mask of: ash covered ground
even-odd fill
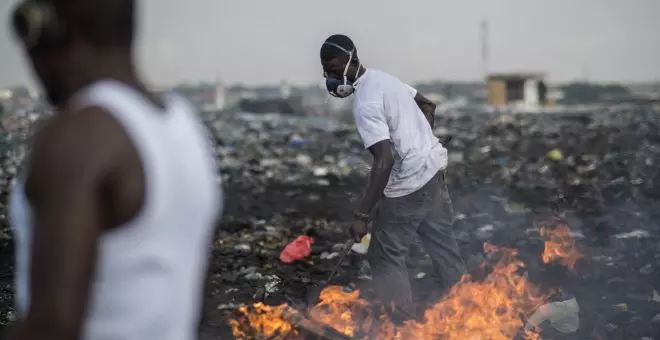
[[[451,163],[447,173],[457,219],[455,229],[464,257],[473,269],[483,260],[484,242],[518,249],[532,283],[545,288],[561,288],[564,293],[576,298],[580,306],[580,327],[576,333],[562,334],[550,327],[544,328],[543,339],[660,339],[660,209],[660,179],[656,178],[660,164],[660,107],[618,107],[568,114],[512,115],[447,112],[437,119],[436,135],[453,135],[448,147]],[[278,290],[265,298],[265,302],[275,304],[301,299],[305,287],[326,278],[337,260],[336,254],[346,240],[346,222],[350,220],[353,200],[366,183],[362,168],[368,165],[370,158],[363,150],[353,127],[328,119],[238,114],[212,119],[209,124],[221,163],[226,195],[225,213],[213,247],[202,331],[204,339],[232,339],[226,318],[238,306],[264,299],[265,286],[279,278]],[[0,281],[0,325],[5,326],[14,319],[12,278],[13,262],[11,236],[6,227],[6,190],[21,160],[25,123],[4,136],[1,184],[3,188]],[[544,244],[538,225],[556,219],[569,226],[584,257],[573,272],[554,264],[544,264],[541,260]],[[310,227],[318,232],[311,257],[288,266],[279,262],[279,254],[285,245]],[[334,283],[355,287],[369,287],[363,256],[352,252]],[[426,299],[431,284],[429,260],[419,255],[411,274],[419,303]]]

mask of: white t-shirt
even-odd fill
[[[390,140],[392,144],[395,162],[387,185],[384,191],[385,197],[401,197],[414,192],[424,186],[437,172],[447,167],[447,151],[435,136],[426,118],[414,100],[417,91],[393,76],[382,71],[368,68],[355,84],[356,88],[353,106],[354,116],[357,128],[366,149],[383,140]]]

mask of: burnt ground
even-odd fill
[[[653,291],[660,289],[660,244],[656,230],[658,218],[653,201],[644,206],[629,203],[610,207],[601,215],[580,216],[570,210],[547,206],[525,207],[531,211],[525,211],[517,204],[515,212],[510,210],[517,195],[508,189],[491,186],[466,190],[456,187],[451,190],[458,219],[456,231],[464,257],[471,262],[478,260],[485,242],[519,249],[531,281],[544,288],[561,288],[565,293],[576,296],[581,308],[579,332],[572,334],[559,334],[548,328],[543,334],[547,339],[658,339],[660,332],[660,301],[652,301]],[[321,260],[320,255],[346,240],[341,222],[346,221],[345,212],[351,206],[347,203],[345,187],[356,187],[349,182],[332,187],[271,185],[256,201],[248,200],[229,202],[226,221],[218,237],[223,243],[215,249],[211,268],[213,288],[207,299],[206,318],[203,329],[204,339],[231,338],[225,321],[233,304],[248,303],[263,296],[263,285],[269,278],[261,280],[240,273],[251,267],[264,276],[274,274],[284,281],[279,286],[282,290],[265,301],[272,304],[286,302],[282,295],[301,298],[305,286],[325,278],[337,259]],[[574,274],[562,266],[542,264],[543,241],[533,227],[535,222],[546,221],[560,212],[575,233],[579,247],[585,256]],[[315,226],[322,231],[310,260],[293,265],[282,265],[277,257],[284,242],[303,232],[304,227]],[[368,282],[356,279],[362,255],[352,253],[334,283],[350,286],[368,286]],[[418,302],[424,301],[433,285],[430,275],[420,279],[412,278]],[[233,248],[237,244],[249,244],[252,251],[239,254]],[[430,264],[421,259],[416,272],[431,272]],[[647,230],[650,236],[629,237],[624,233]],[[277,228],[277,233],[268,233],[268,225]],[[309,197],[319,197],[315,204]],[[245,219],[247,212],[253,220]],[[246,188],[235,188],[244,193]]]
[[[465,258],[472,267],[482,259],[484,242],[518,249],[531,281],[544,288],[561,288],[566,294],[575,296],[580,306],[580,328],[575,334],[556,334],[552,328],[544,328],[544,339],[660,339],[660,302],[653,300],[653,292],[660,290],[660,218],[659,202],[660,184],[656,179],[660,155],[660,126],[657,108],[653,110],[640,109],[560,116],[525,116],[506,121],[497,118],[472,115],[438,118],[439,135],[451,130],[449,181],[457,220],[455,231]],[[232,339],[226,318],[237,305],[262,300],[265,285],[276,275],[282,280],[277,291],[265,300],[272,304],[300,300],[305,287],[326,278],[337,259],[320,259],[337,250],[347,237],[345,222],[349,220],[352,209],[349,193],[358,193],[364,184],[364,178],[336,174],[337,163],[348,155],[360,155],[363,151],[352,127],[338,131],[311,131],[296,124],[286,127],[277,122],[229,122],[234,118],[225,117],[227,130],[214,132],[223,161],[227,202],[224,217],[214,244],[201,339]],[[585,255],[574,274],[561,266],[541,263],[543,241],[534,225],[560,216],[573,229],[579,248]],[[14,320],[12,277],[13,254],[2,207],[0,237],[0,328]],[[311,258],[291,265],[281,264],[278,258],[283,246],[308,228],[314,228],[318,233]],[[352,253],[335,280],[338,284],[368,288],[369,280],[359,280],[364,256]],[[425,301],[433,285],[431,275],[413,280],[417,301]],[[410,274],[431,273],[428,260],[418,259],[418,267]],[[549,160],[545,153],[554,148],[561,150],[564,156]],[[287,143],[296,134],[296,147]],[[316,171],[320,165],[332,171]]]

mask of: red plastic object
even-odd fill
[[[280,260],[284,263],[291,263],[295,261],[306,257],[310,255],[311,251],[311,247],[315,240],[311,236],[303,235],[298,237],[293,241],[286,246],[280,255]]]

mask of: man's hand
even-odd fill
[[[361,242],[362,238],[368,233],[368,223],[365,221],[357,220],[357,219],[353,221],[351,225],[350,230],[351,235],[357,243]]]

